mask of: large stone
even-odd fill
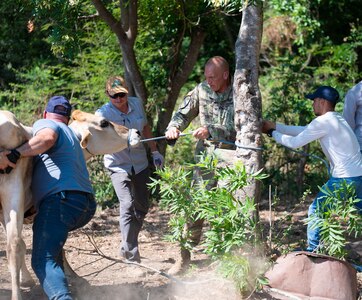
[[[357,299],[357,278],[355,269],[349,263],[329,256],[300,251],[301,252],[293,252],[278,258],[273,266],[265,275],[269,282],[269,286],[274,291],[280,291],[280,294],[296,296],[301,299],[318,300],[333,300],[353,300]]]

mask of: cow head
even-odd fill
[[[69,126],[76,134],[79,138],[81,147],[85,150],[85,158],[87,159],[94,155],[108,154],[120,151],[124,149],[129,145],[133,146],[138,144],[140,141],[140,135],[138,131],[134,129],[129,129],[124,126],[113,123],[107,120],[103,117],[77,110],[72,113],[72,122]]]

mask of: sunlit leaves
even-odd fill
[[[349,236],[354,236],[356,237],[362,233],[362,217],[356,205],[360,200],[356,198],[355,188],[352,184],[342,183],[340,187],[333,190],[325,189],[321,189],[326,196],[324,197],[321,205],[317,206],[316,212],[306,219],[306,223],[309,223],[312,229],[320,228],[320,246],[317,250],[318,252],[341,258],[345,257],[346,253],[345,247],[347,238]]]
[[[217,167],[217,160],[211,156],[207,156],[201,159],[197,164],[190,164],[185,167],[179,167],[171,169],[167,167],[156,172],[160,179],[152,179],[150,186],[153,191],[158,189],[161,196],[160,204],[162,208],[167,209],[173,216],[170,224],[171,236],[171,240],[180,242],[186,249],[189,245],[185,245],[187,238],[180,236],[185,220],[192,220],[203,219],[210,224],[210,229],[205,232],[206,238],[204,244],[206,248],[205,252],[213,256],[217,256],[229,253],[235,248],[247,243],[255,243],[255,238],[256,224],[253,216],[256,209],[253,199],[243,199],[243,201],[235,198],[233,194],[237,189],[241,189],[250,182],[251,179],[258,180],[264,179],[267,176],[260,171],[253,174],[248,174],[242,164],[238,163],[233,167],[221,168]],[[192,174],[195,167],[207,172],[212,172],[219,183],[215,188],[206,188],[208,181],[194,183]]]

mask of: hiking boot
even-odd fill
[[[168,274],[171,275],[177,275],[185,272],[188,268],[190,264],[191,260],[191,254],[189,250],[185,249],[181,249],[180,256],[180,257],[170,269],[169,268]]]

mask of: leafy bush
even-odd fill
[[[103,156],[97,156],[92,158],[87,162],[88,168],[90,174],[90,178],[94,191],[96,200],[98,205],[100,205],[103,209],[107,207],[112,207],[118,203],[118,199],[115,193],[110,177],[107,172],[103,165]]]
[[[234,282],[237,289],[241,294],[245,295],[245,299],[249,299],[252,293],[257,289],[261,289],[263,285],[268,284],[268,280],[262,275],[269,264],[264,259],[260,259],[259,255],[254,253],[251,255],[243,255],[234,253],[232,254],[227,254],[223,257],[220,265],[219,272],[226,278],[230,279]],[[249,280],[246,278],[251,278],[255,280]]]
[[[260,240],[257,231],[256,207],[253,199],[248,198],[243,201],[234,197],[234,193],[249,184],[251,180],[261,180],[267,177],[260,171],[249,175],[245,168],[240,162],[231,167],[217,168],[217,159],[211,156],[200,157],[200,162],[193,164],[188,164],[184,167],[172,168],[167,167],[156,172],[160,179],[152,179],[150,186],[152,190],[158,189],[161,197],[160,204],[161,208],[167,210],[172,214],[169,223],[171,233],[165,237],[170,241],[179,243],[183,248],[188,249],[192,247],[188,242],[190,232],[185,232],[184,228],[187,222],[203,219],[209,224],[203,244],[206,247],[204,251],[214,259],[219,259],[229,264],[231,255],[237,254],[234,259],[240,261],[240,268],[234,271],[226,272],[229,268],[225,266],[223,273],[227,273],[236,280],[238,289],[250,288],[250,284],[239,282],[241,276],[245,282],[247,277],[239,274],[250,273],[249,260],[238,257],[237,251],[247,245],[254,249],[259,247]],[[219,183],[215,188],[207,189],[208,180],[196,184],[193,181],[193,168],[199,168],[205,172],[212,172]],[[261,271],[254,277],[259,279]]]
[[[196,145],[194,136],[190,135],[186,135],[179,138],[174,146],[168,146],[166,149],[166,165],[171,167],[171,168],[179,166],[181,164],[185,164],[194,163],[195,159],[194,154]],[[195,127],[191,125],[188,128],[188,132],[191,132]]]
[[[347,242],[347,237],[352,235],[356,237],[362,233],[362,217],[359,210],[356,206],[357,202],[362,201],[356,197],[356,194],[354,186],[344,182],[339,188],[332,191],[328,189],[320,189],[326,195],[321,205],[317,206],[315,213],[307,218],[305,222],[310,223],[312,229],[319,228],[320,230],[320,244],[317,250],[317,252],[326,254],[340,258],[346,257],[346,253],[345,246]]]

